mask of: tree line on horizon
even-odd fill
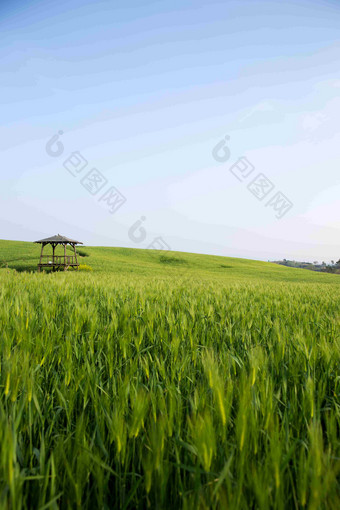
[[[323,261],[320,264],[317,260],[312,263],[310,262],[299,262],[299,261],[283,259],[279,261],[274,261],[274,263],[285,266],[290,267],[306,269],[314,271],[331,273],[336,274],[340,274],[340,258],[336,263],[333,259],[329,265]]]

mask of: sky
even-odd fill
[[[155,248],[266,260],[289,259],[326,262],[340,259],[340,129],[340,0],[147,1],[31,0],[0,0],[0,151],[1,155],[0,230],[1,239],[32,241],[60,233],[89,245]]]

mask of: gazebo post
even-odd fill
[[[76,249],[76,245],[74,243],[73,245],[74,252],[75,254],[75,258],[77,266],[78,266],[78,262]]]
[[[52,243],[53,254],[52,255],[52,263],[54,269],[55,261],[55,252],[56,244]]]
[[[64,243],[64,271],[66,271],[66,243]]]
[[[42,244],[40,258],[38,270],[39,272],[41,271],[41,267],[43,252],[45,244],[43,242]]]

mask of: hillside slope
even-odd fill
[[[177,252],[164,253],[160,251],[124,248],[98,247],[79,247],[80,256],[80,263],[90,265],[95,272],[131,275],[132,272],[141,277],[157,277],[208,279],[223,281],[238,280],[265,280],[274,281],[323,283],[328,284],[332,283],[339,284],[340,280],[338,275],[318,274],[303,270],[290,268],[266,262],[235,258]],[[0,240],[0,267],[7,267],[20,271],[36,271],[40,253],[40,245],[27,242]],[[48,254],[48,247],[44,253]]]

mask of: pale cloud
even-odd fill
[[[270,102],[267,101],[259,103],[258,104],[252,107],[247,109],[243,114],[242,111],[239,117],[239,122],[242,122],[251,117],[255,114],[259,112],[271,112],[275,110],[273,105]]]

